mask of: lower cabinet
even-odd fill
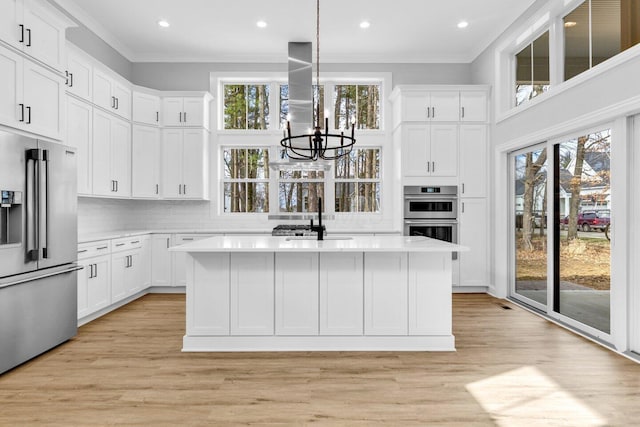
[[[172,255],[168,248],[171,246],[171,234],[153,234],[150,238],[151,260],[151,286],[172,286]]]
[[[274,331],[274,253],[247,253],[245,254],[233,254],[230,258],[230,335],[273,335]]]
[[[363,335],[363,309],[364,305],[363,284],[364,273],[363,268],[363,253],[320,253],[319,290],[319,329],[320,335]]]
[[[318,271],[319,253],[275,253],[275,331],[276,335],[317,335],[319,331],[319,319]]]
[[[142,289],[141,276],[141,262],[140,249],[131,250],[112,254],[112,282],[111,297],[113,302],[119,301],[141,290]]]
[[[488,225],[487,216],[487,204],[485,198],[462,198],[460,202],[459,217],[459,244],[470,247],[470,252],[459,252],[459,279],[458,286],[467,287],[487,286],[488,282],[488,236],[487,229]]]
[[[185,254],[180,252],[174,252],[172,255],[172,265],[173,269],[172,286],[186,286],[186,265]],[[178,234],[173,236],[172,242],[172,246],[180,245],[189,243],[214,236],[210,234]]]
[[[85,268],[78,273],[78,292],[77,297],[78,311],[77,315],[78,319],[82,318],[110,305],[111,301],[111,281],[110,255],[101,256],[84,259],[77,263]]]
[[[407,276],[407,253],[367,253],[365,257],[364,266],[365,275],[364,280],[364,335],[406,335],[408,331],[407,317],[408,313],[408,292],[406,279],[402,281],[397,278]]]

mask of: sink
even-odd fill
[[[313,236],[289,236],[291,237],[286,237],[285,241],[300,240],[318,240],[317,237]],[[353,237],[345,236],[324,236],[324,240],[353,240]]]

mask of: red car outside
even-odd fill
[[[610,223],[610,219],[609,215],[604,213],[592,211],[593,212],[587,212],[579,213],[577,223],[578,229],[586,232],[594,230],[603,231]],[[562,220],[561,224],[565,227],[569,226],[568,225],[569,217],[565,216]]]

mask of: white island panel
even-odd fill
[[[407,279],[408,275],[407,268],[407,253],[366,253],[364,269],[365,273],[364,287],[365,335],[407,335],[408,331],[407,312]]]
[[[276,265],[275,302],[276,324],[276,335],[318,335],[318,327],[318,253],[304,253],[286,254],[276,253],[275,258]]]
[[[408,260],[409,282],[409,335],[447,336],[452,334],[451,309],[452,302],[451,281],[451,267],[452,263],[450,254],[431,254],[411,253]]]
[[[190,334],[199,336],[216,335],[229,335],[230,331],[229,312],[230,307],[229,303],[230,289],[229,254],[217,253],[215,254],[195,254],[191,257],[187,256],[186,274],[187,282],[186,302],[187,306],[187,329]],[[193,286],[197,282],[200,286]]]
[[[274,331],[274,253],[231,253],[230,258],[230,282],[231,286],[230,299],[231,335],[272,335]]]
[[[363,335],[363,309],[364,305],[363,282],[363,253],[320,253],[320,335]]]

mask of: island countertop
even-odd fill
[[[325,236],[325,240],[319,241],[312,237],[295,237],[251,235],[253,236],[217,236],[170,248],[171,251],[196,253],[219,252],[464,252],[469,251],[468,247],[421,236],[355,236],[351,237],[335,236]]]

